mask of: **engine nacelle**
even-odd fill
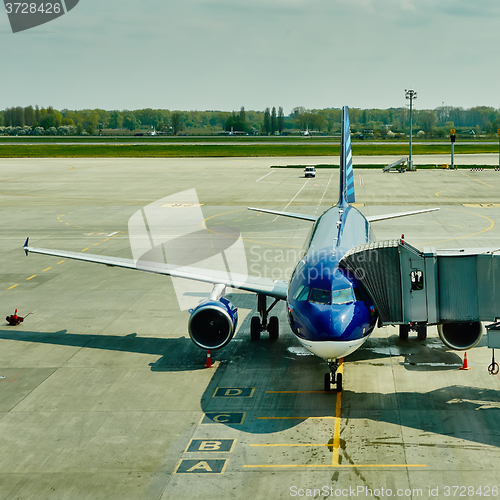
[[[481,338],[484,332],[484,325],[478,321],[476,322],[446,323],[438,325],[438,333],[443,343],[448,347],[455,350],[466,350],[475,346]]]
[[[236,329],[238,318],[237,309],[226,297],[221,297],[217,300],[206,300],[197,306],[193,311],[189,319],[188,328],[189,334],[194,343],[204,349],[215,349],[223,347],[233,338]]]

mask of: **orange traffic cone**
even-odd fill
[[[467,354],[465,351],[464,356],[463,366],[459,369],[462,370],[470,370],[470,366],[469,368],[467,358]]]
[[[207,350],[207,360],[205,366],[204,364],[204,368],[209,368],[213,367],[213,365],[211,357],[210,350]]]

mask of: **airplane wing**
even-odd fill
[[[373,222],[390,219],[395,218],[403,217],[412,215],[417,214],[435,211],[439,210],[439,208],[430,208],[432,209],[427,209],[411,211],[402,212],[387,214],[372,216],[364,216],[368,222]]]
[[[249,210],[256,211],[260,212],[273,214],[276,215],[289,217],[299,219],[315,222],[319,217],[318,216],[314,216],[294,213],[278,211],[264,209],[249,207],[246,208]]]
[[[67,259],[71,259],[101,264],[111,267],[120,267],[193,280],[215,284],[223,284],[228,287],[240,289],[273,297],[278,299],[285,300],[287,295],[288,281],[224,272],[191,267],[174,266],[163,263],[140,261],[139,265],[132,259],[128,259],[75,252],[38,248],[28,246],[29,239],[28,237],[23,248],[26,254],[35,253],[49,255]]]

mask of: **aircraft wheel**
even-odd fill
[[[331,390],[331,375],[329,372],[324,374],[324,388],[325,392],[330,392]]]
[[[337,392],[341,392],[342,390],[342,374],[340,373],[338,373],[336,377],[336,386]]]
[[[399,336],[400,340],[407,340],[408,338],[410,327],[410,325],[399,325]]]
[[[250,331],[252,340],[258,340],[260,339],[261,327],[260,318],[258,317],[252,317],[251,321],[251,325]]]
[[[425,325],[421,325],[423,326],[417,326],[417,336],[418,340],[422,340],[420,341],[426,340],[427,336],[427,326]]]
[[[278,339],[279,335],[279,322],[278,317],[274,316],[271,316],[269,320],[268,329],[270,340],[274,341]]]

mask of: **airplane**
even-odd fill
[[[327,361],[329,369],[324,378],[324,391],[330,391],[335,384],[337,392],[342,390],[342,374],[338,372],[339,360],[355,351],[367,340],[375,327],[378,319],[376,307],[360,281],[351,273],[339,267],[339,261],[349,250],[372,241],[371,222],[440,210],[433,208],[366,217],[352,205],[355,200],[350,128],[348,108],[344,106],[342,114],[339,202],[318,216],[249,207],[250,210],[307,221],[313,224],[304,255],[296,266],[289,281],[268,278],[225,273],[192,267],[183,268],[162,262],[141,262],[140,267],[136,260],[73,252],[30,247],[28,237],[23,248],[26,254],[35,253],[137,270],[214,284],[211,295],[191,310],[188,322],[188,332],[194,343],[204,349],[218,349],[228,344],[235,334],[238,318],[236,307],[225,297],[226,288],[237,288],[257,294],[257,316],[251,319],[250,331],[252,340],[258,340],[262,332],[267,330],[272,341],[279,337],[279,322],[276,316],[269,317],[269,313],[280,300],[286,301],[289,325],[300,343],[311,352]],[[267,307],[267,296],[275,300]]]
[[[306,129],[305,131],[301,131],[300,134],[303,136],[308,137],[312,137],[312,131],[311,133],[308,129],[308,125],[306,125]]]

